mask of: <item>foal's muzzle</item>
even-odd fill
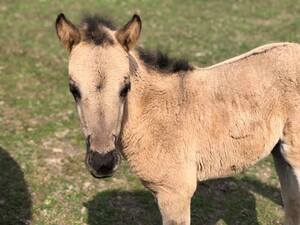
[[[91,174],[96,178],[103,178],[112,176],[115,171],[117,170],[120,160],[119,154],[118,153],[115,149],[103,154],[89,148],[89,143],[87,143],[86,164],[87,167]]]

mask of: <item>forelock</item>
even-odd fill
[[[80,27],[80,29],[82,37],[82,41],[89,42],[90,42],[96,45],[101,45],[110,44],[110,45],[114,44],[114,39],[108,31],[109,30],[113,30],[113,32],[116,28],[112,21],[107,18],[96,15],[92,16],[86,16],[82,21]]]

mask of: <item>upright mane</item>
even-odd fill
[[[152,50],[146,50],[142,48],[138,47],[137,50],[139,57],[144,63],[147,66],[160,71],[168,73],[174,73],[188,71],[193,69],[192,65],[190,65],[186,59],[184,59],[170,58],[167,54],[162,52],[159,50],[154,51]]]
[[[111,36],[106,29],[115,30],[117,29],[112,20],[102,16],[96,15],[91,16],[87,16],[83,18],[79,29],[80,29],[82,36],[83,41],[90,42],[96,45],[114,44],[114,40]],[[187,71],[192,70],[193,68],[186,59],[178,59],[169,57],[166,53],[164,53],[159,50],[154,51],[152,50],[148,50],[138,47],[137,50],[139,57],[144,63],[147,67],[158,70],[165,73],[175,73]]]

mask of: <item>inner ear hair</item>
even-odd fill
[[[117,31],[116,36],[116,37],[119,42],[123,47],[126,51],[130,51],[136,44],[139,38],[141,32],[142,24],[140,17],[136,14],[132,17],[132,18],[127,24]]]
[[[80,42],[80,33],[77,27],[70,22],[65,16],[63,13],[61,13],[57,16],[56,23],[55,23],[57,35],[59,39],[63,44],[68,51],[70,52],[74,46]]]

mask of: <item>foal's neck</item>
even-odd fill
[[[150,162],[156,162],[155,156],[162,154],[161,148],[170,149],[175,149],[176,142],[164,142],[165,146],[160,146],[164,138],[171,136],[176,139],[181,138],[174,135],[174,131],[182,127],[187,114],[186,113],[190,103],[190,94],[193,72],[189,71],[188,74],[165,74],[153,68],[144,65],[143,61],[139,59],[137,55],[133,55],[135,61],[137,66],[136,73],[130,77],[131,83],[131,89],[128,95],[124,111],[123,122],[121,137],[122,150],[130,165],[134,172],[141,178],[145,176],[142,172],[142,167],[145,166],[141,161]]]
[[[137,54],[133,52],[132,56],[135,62],[136,66],[135,74],[130,76],[131,84],[131,91],[129,92],[125,109],[124,130],[125,138],[126,140],[127,135],[136,137],[143,134],[153,122],[153,118],[157,119],[158,116],[162,118],[162,121],[167,122],[167,121],[171,114],[176,114],[176,116],[181,116],[182,111],[188,103],[187,99],[189,95],[191,80],[191,75],[193,72],[189,71],[185,74],[175,73],[176,74],[162,72],[145,64],[138,56]]]

